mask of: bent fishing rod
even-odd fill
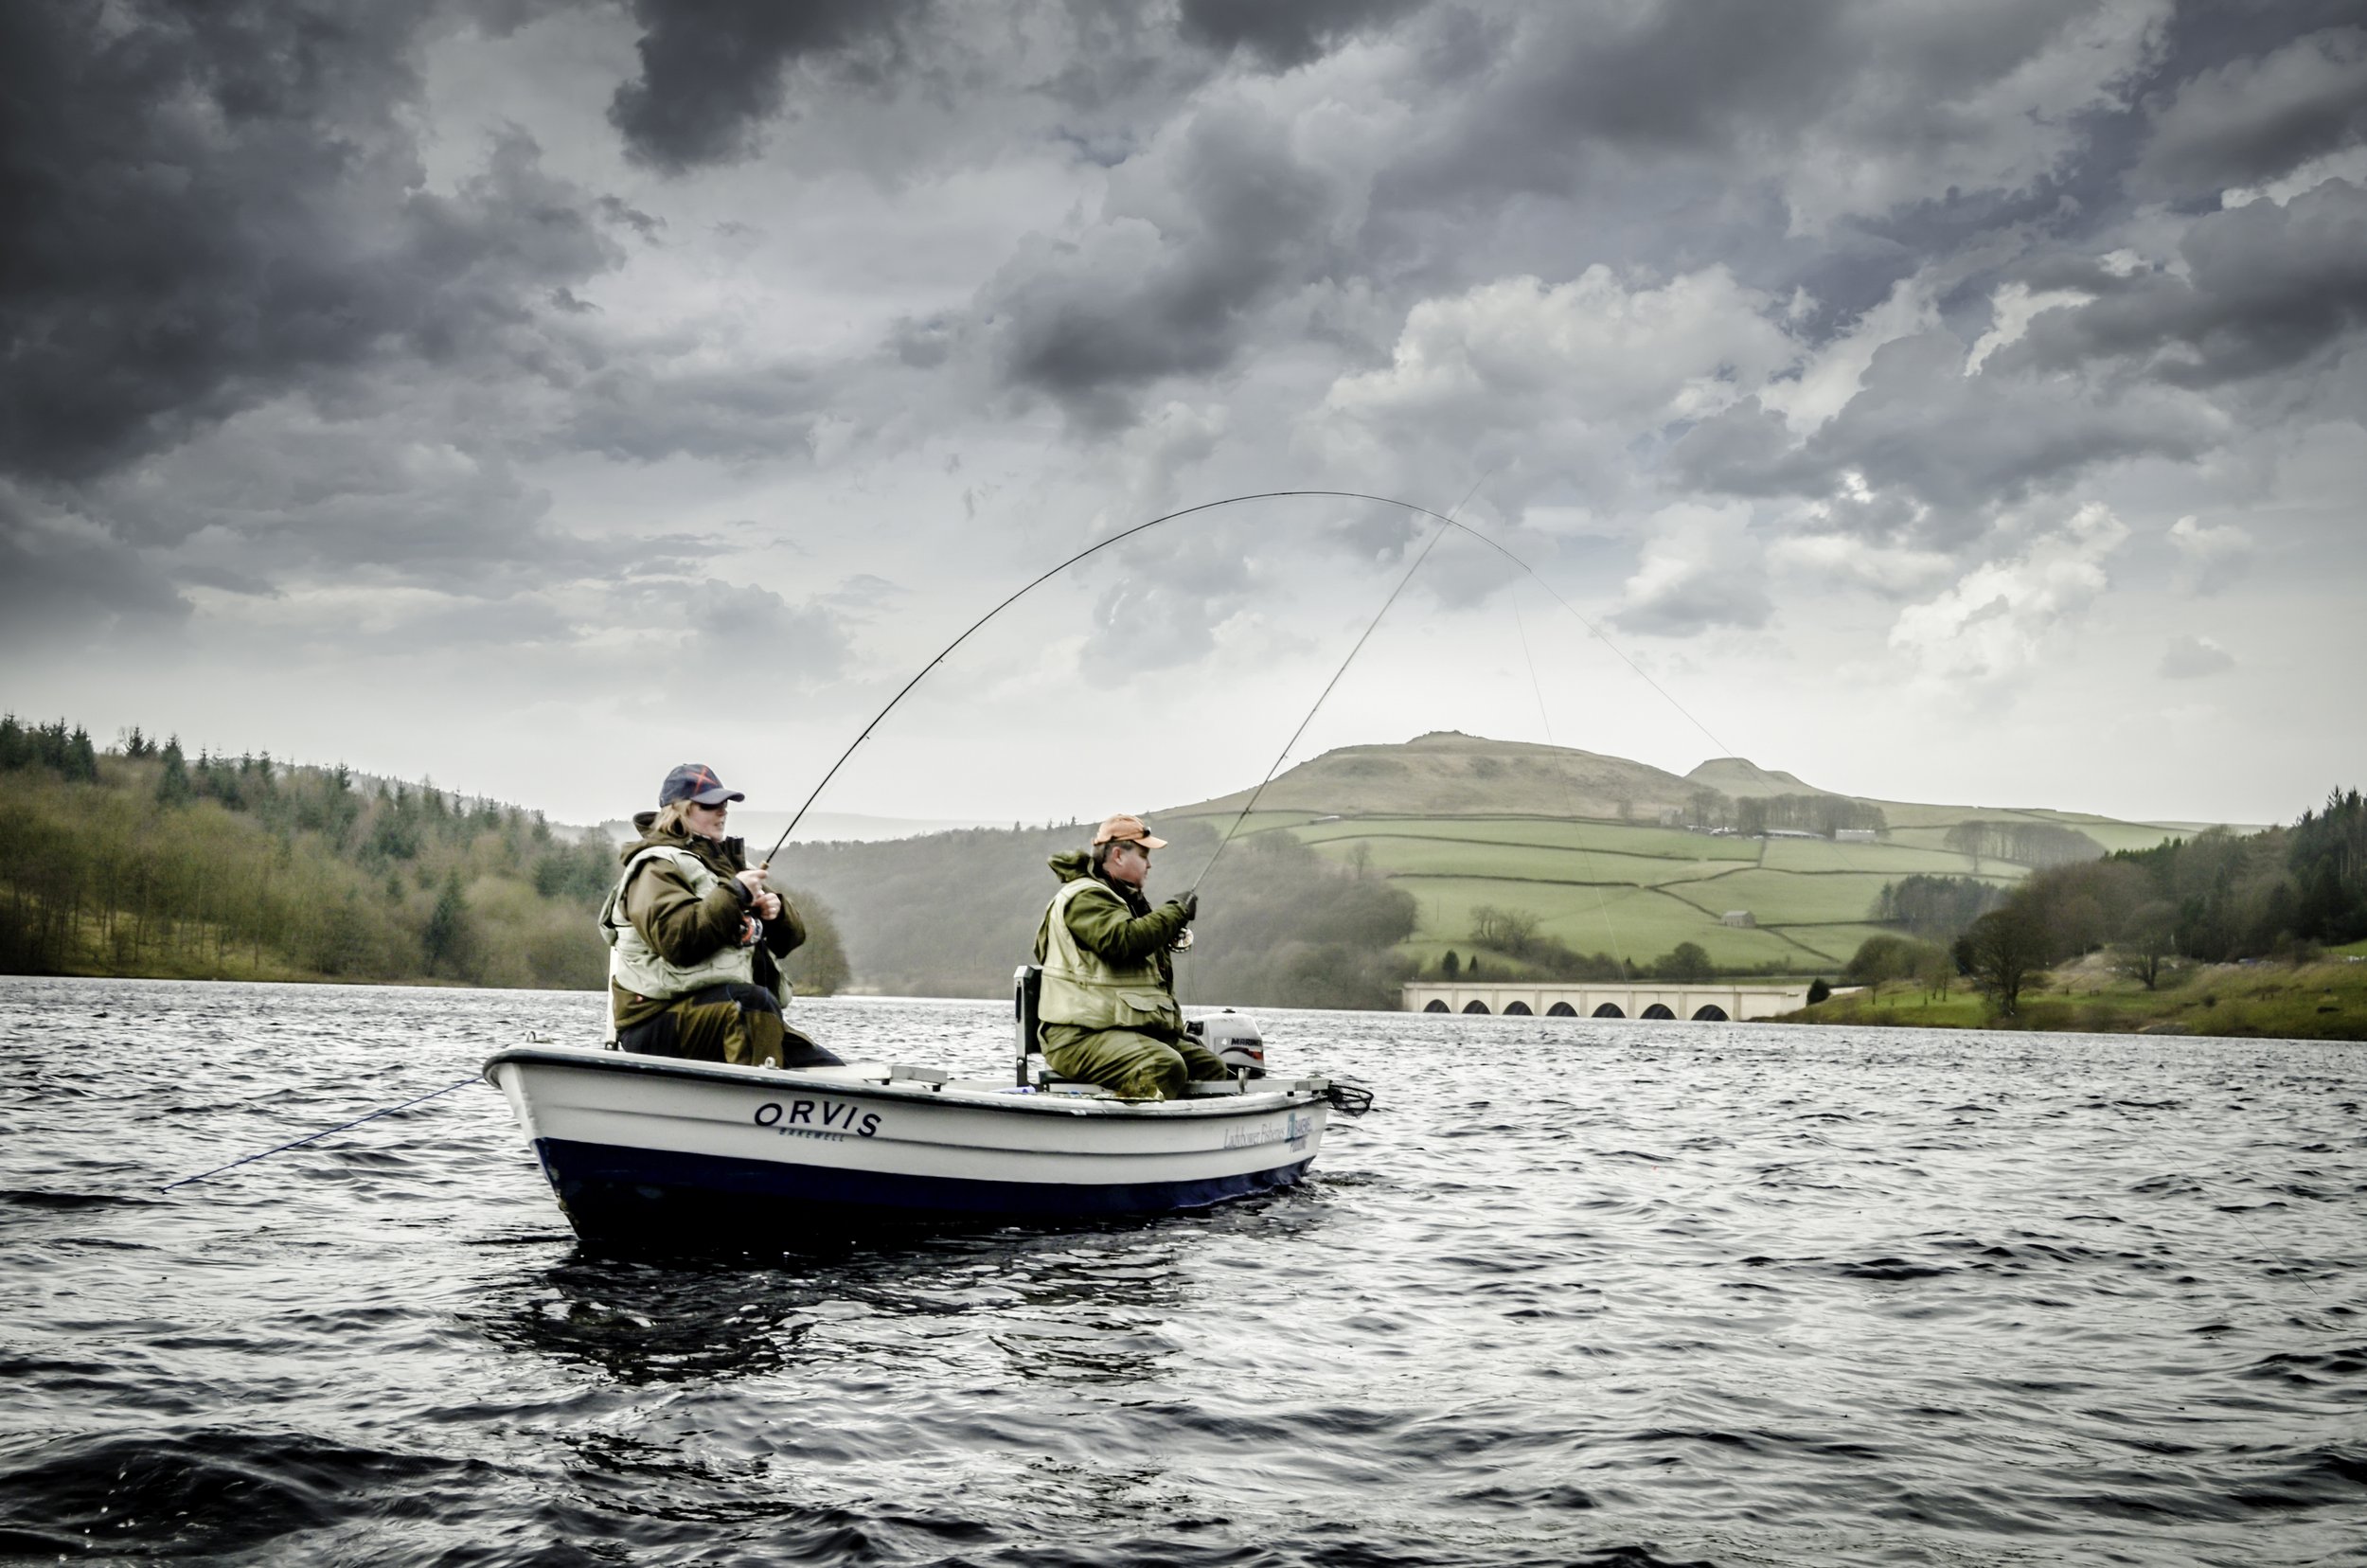
[[[1322,489],[1300,489],[1255,492],[1198,504],[1133,526],[1077,552],[1018,588],[970,625],[904,684],[844,750],[805,799],[759,865],[766,871],[824,790],[864,741],[923,679],[989,622],[1042,583],[1099,552],[1149,530],[1198,513],[1255,501],[1290,498],[1320,498],[1362,501],[1397,507],[1438,522],[1441,533],[1455,528],[1498,553],[1532,578],[1557,602],[1622,662],[1726,755],[1732,750],[1576,609],[1534,566],[1495,539],[1447,513],[1397,498],[1373,493]]]

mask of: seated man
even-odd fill
[[[1154,1099],[1177,1096],[1187,1080],[1223,1080],[1230,1076],[1219,1059],[1184,1034],[1183,1014],[1174,997],[1170,953],[1184,941],[1198,904],[1193,894],[1152,909],[1142,891],[1152,850],[1166,846],[1136,816],[1115,815],[1102,823],[1089,851],[1063,852],[1048,862],[1063,884],[1050,901],[1036,937],[1035,953],[1043,970],[1039,1013],[1046,1062],[1059,1075],[1109,1087],[1124,1098]]]
[[[797,1067],[837,1064],[841,1060],[785,1025],[782,1008],[790,992],[779,963],[806,939],[804,926],[785,899],[765,886],[763,870],[747,868],[741,841],[722,834],[729,804],[746,797],[724,788],[703,765],[685,764],[671,771],[661,787],[658,810],[633,818],[642,839],[621,851],[625,869],[599,914],[602,932],[610,945],[611,1036],[625,1051],[730,1063]]]

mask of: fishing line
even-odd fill
[[[1255,492],[1200,504],[1160,516],[1101,540],[1051,567],[1010,594],[962,632],[899,689],[838,757],[803,802],[760,864],[766,870],[816,800],[859,747],[921,681],[988,622],[1043,582],[1098,552],[1155,527],[1204,511],[1266,499],[1320,498],[1364,501],[1404,508],[1465,532],[1517,565],[1634,673],[1714,743],[1720,755],[1734,755],[1731,749],[1546,581],[1537,569],[1498,541],[1450,515],[1407,501],[1367,492],[1308,489]]]
[[[1187,892],[1195,893],[1255,807],[1264,789],[1269,785],[1337,685],[1415,575],[1446,530],[1444,525],[1431,536],[1337,669],[1255,790]]]
[[[1623,975],[1627,972],[1624,953],[1609,912],[1597,865],[1591,849],[1585,843],[1580,829],[1579,849],[1586,860],[1590,882],[1593,883],[1597,901],[1598,917],[1611,943],[1614,958],[1619,962]],[[1525,629],[1518,608],[1517,597],[1508,600],[1539,707],[1541,724],[1549,746],[1556,746],[1552,726],[1531,650],[1525,636]],[[1573,805],[1577,803],[1576,787],[1574,781],[1571,786]]]
[[[159,1191],[169,1191],[178,1186],[204,1180],[227,1170],[314,1141],[318,1139],[436,1098],[479,1081],[477,1077],[472,1076],[448,1086],[290,1142],[234,1161],[207,1171],[177,1180],[161,1187]]]

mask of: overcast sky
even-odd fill
[[[33,0],[0,8],[0,699],[14,711],[439,781],[587,822],[646,806],[669,764],[705,760],[762,807],[792,807],[892,692],[986,607],[1069,553],[1162,512],[1248,491],[1332,488],[1452,508],[1542,578],[1452,532],[1429,556],[1293,755],[1448,728],[1625,755],[1679,772],[1726,751],[1848,793],[2185,819],[2283,820],[2367,772],[2359,722],[2367,548],[2367,37],[2348,4],[1344,0],[954,5],[923,0],[279,0],[243,5]],[[824,809],[916,817],[1040,820],[1182,803],[1258,778],[1434,526],[1399,508],[1303,498],[1222,507],[1114,546],[1023,600],[924,681],[831,786]]]

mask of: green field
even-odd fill
[[[1679,821],[1740,822],[1736,814],[1702,816],[1697,805],[1704,787],[1755,796],[1824,794],[1812,786],[1735,758],[1715,759],[1684,776],[1594,754],[1440,732],[1397,746],[1358,746],[1326,753],[1278,775],[1238,834],[1289,833],[1333,862],[1387,878],[1418,902],[1418,929],[1402,950],[1430,971],[1446,952],[1473,953],[1473,910],[1485,905],[1535,916],[1539,932],[1576,950],[1650,964],[1682,942],[1699,943],[1723,970],[1775,966],[1795,976],[1832,975],[1877,928],[1869,920],[1883,886],[1911,876],[1974,877],[2003,889],[2028,874],[2027,865],[1949,849],[1948,834],[1967,821],[2056,825],[2082,831],[2107,851],[2146,847],[2195,831],[2191,825],[2131,823],[2059,810],[1871,801],[1889,827],[1873,842],[1686,829]],[[1224,832],[1247,793],[1177,809],[1169,815]],[[1728,911],[1748,911],[1752,927],[1721,924]]]
[[[1508,882],[1480,877],[1401,878],[1397,883],[1416,899],[1421,923],[1405,950],[1428,966],[1451,948],[1469,955],[1473,910],[1483,904],[1537,915],[1541,935],[1557,937],[1581,953],[1607,953],[1641,963],[1669,952],[1681,941],[1698,941],[1719,967],[1753,968],[1771,962],[1806,972],[1838,968],[1774,932],[1723,927],[1694,905],[1654,889],[1636,887],[1574,887],[1534,882]]]
[[[2026,873],[2020,865],[1990,859],[1979,862],[1943,846],[1947,825],[1912,828],[1869,844],[1800,837],[1759,838],[1589,818],[1258,811],[1242,833],[1287,831],[1340,864],[1360,864],[1414,895],[1420,911],[1418,930],[1403,950],[1428,970],[1450,949],[1469,955],[1475,908],[1487,905],[1535,916],[1540,935],[1557,938],[1581,953],[1605,953],[1645,964],[1689,941],[1700,944],[1720,969],[1777,968],[1797,975],[1832,974],[1878,927],[1868,919],[1883,885],[1912,875],[1973,876],[2003,888]],[[1728,911],[1749,911],[1755,925],[1742,928],[1720,923]]]
[[[1867,918],[1883,884],[1911,874],[1967,875],[1974,869],[1967,856],[1884,843],[1839,844],[1820,839],[1756,839],[1588,820],[1375,816],[1321,820],[1277,812],[1264,829],[1290,831],[1339,864],[1361,863],[1415,897],[1420,926],[1405,950],[1428,968],[1449,949],[1469,953],[1474,909],[1485,905],[1535,915],[1540,932],[1583,953],[1603,953],[1646,963],[1688,941],[1700,944],[1720,968],[1753,969],[1771,964],[1801,974],[1834,971],[1876,928]],[[2006,886],[2021,869],[1992,863],[1983,867],[1984,879]],[[1726,926],[1721,916],[1748,909],[1756,927]]]

